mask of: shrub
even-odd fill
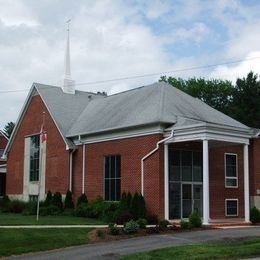
[[[139,197],[138,193],[135,193],[133,197],[132,198],[130,209],[130,210],[134,217],[134,219],[138,219],[139,203],[138,205],[139,201]]]
[[[0,199],[0,207],[1,211],[5,212],[9,210],[8,209],[10,201],[9,197],[6,195],[4,196],[2,196],[4,197]]]
[[[126,192],[123,192],[121,198],[120,202],[119,203],[119,211],[121,212],[125,212],[129,211],[128,201]]]
[[[96,233],[99,238],[104,238],[105,236],[105,234],[103,230],[98,229],[97,231],[96,229]]]
[[[167,228],[168,225],[170,225],[170,222],[167,220],[162,220],[159,222],[159,226],[163,228]]]
[[[15,213],[22,213],[25,208],[26,203],[22,201],[16,200],[14,200],[10,202],[8,206],[8,212]]]
[[[119,203],[117,202],[112,202],[102,201],[101,204],[100,209],[101,207],[102,213],[101,218],[104,222],[108,223],[113,222],[115,222],[118,210],[119,210]]]
[[[250,220],[252,223],[253,224],[260,223],[260,211],[254,206],[250,211]]]
[[[61,210],[63,209],[62,196],[60,192],[55,192],[52,199],[52,205],[57,207]]]
[[[144,229],[145,229],[147,224],[147,220],[143,218],[140,218],[136,221],[139,226],[139,228]]]
[[[22,215],[35,215],[37,212],[37,203],[36,201],[32,201],[30,202],[29,202],[25,204],[25,208],[22,213],[24,214]]]
[[[180,222],[181,229],[189,229],[190,227],[190,223],[188,221],[182,220]]]
[[[146,209],[145,200],[143,196],[141,195],[143,194],[139,194],[138,203],[138,214],[139,218],[145,218],[146,214]]]
[[[46,198],[44,202],[45,206],[50,206],[52,203],[53,196],[51,191],[49,190],[47,193],[47,194]]]
[[[87,213],[89,206],[87,204],[83,203],[81,203],[74,211],[74,215],[78,217],[86,217],[88,214]]]
[[[133,220],[133,215],[129,212],[122,212],[124,213],[119,213],[116,218],[116,223],[122,225],[123,225],[127,222],[129,222],[132,218]]]
[[[73,209],[74,207],[74,205],[72,197],[72,192],[68,190],[66,194],[66,195],[64,203],[64,208],[67,209]]]
[[[147,230],[147,233],[152,234],[160,233],[160,227],[157,225],[153,227],[149,227]]]
[[[126,201],[128,211],[129,210],[130,210],[132,199],[132,194],[129,192],[128,191]]]
[[[109,225],[110,234],[115,235],[119,235],[120,233],[120,228],[116,226],[118,225],[112,223],[110,224]]]
[[[88,200],[86,194],[85,193],[83,194],[78,198],[77,202],[77,206],[78,206],[82,203],[83,203],[87,204],[88,202]]]
[[[158,217],[155,215],[147,215],[146,219],[147,219],[148,224],[157,225],[159,221],[158,222]]]
[[[40,207],[39,212],[40,215],[43,216],[53,215],[52,216],[60,215],[62,211],[61,210],[59,207],[52,205],[48,205],[50,206],[46,206]]]
[[[74,214],[74,209],[72,208],[67,209],[69,208],[65,209],[64,210],[62,213],[63,216],[73,216]]]
[[[133,220],[129,220],[131,221],[125,223],[124,227],[124,231],[127,233],[137,233],[139,229],[139,226],[137,222]]]
[[[191,228],[196,227],[201,227],[202,225],[202,221],[200,216],[197,210],[194,210],[189,216],[189,220],[190,226]]]

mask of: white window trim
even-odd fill
[[[225,175],[225,188],[238,188],[238,159],[238,155],[234,153],[224,153],[224,159]],[[232,155],[236,156],[236,177],[228,177],[226,174],[226,155]],[[237,180],[236,182],[236,186],[228,186],[226,182],[227,179],[235,179]]]
[[[227,198],[229,199],[225,199],[225,216],[228,217],[237,217],[239,214],[239,199],[235,198]],[[236,201],[237,203],[237,214],[228,215],[227,212],[227,201]]]

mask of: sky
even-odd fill
[[[0,0],[0,106],[1,110],[0,121],[0,130],[10,121],[16,121],[33,82],[38,82],[57,86],[61,86],[64,69],[64,59],[66,36],[66,20],[71,19],[70,33],[71,37],[71,67],[72,77],[76,82],[76,89],[88,91],[104,91],[111,94],[153,83],[166,71],[171,71],[203,66],[209,64],[219,64],[236,60],[248,60],[237,63],[201,69],[182,71],[166,74],[170,76],[186,78],[199,77],[225,79],[235,82],[237,77],[245,77],[250,70],[260,74],[260,59],[254,59],[260,56],[260,0],[167,0],[163,1],[157,0],[79,0],[75,1],[61,0]],[[100,84],[81,84],[111,79],[128,77],[152,73],[159,73],[154,76],[116,81],[111,81]],[[25,91],[4,93],[4,91],[25,90]]]

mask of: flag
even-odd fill
[[[45,143],[47,139],[46,131],[45,130],[44,125],[42,125],[41,128],[41,134],[40,132],[41,136],[41,143]]]

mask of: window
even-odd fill
[[[35,135],[30,138],[30,181],[38,181],[39,179],[39,165],[40,147],[40,135]]]
[[[105,200],[115,201],[119,201],[121,196],[121,157],[118,155],[114,156],[106,156],[105,159]]]
[[[228,187],[238,187],[237,167],[237,155],[235,154],[225,154],[225,186]]]
[[[0,160],[4,152],[4,149],[0,149]]]
[[[29,202],[37,202],[38,198],[38,195],[29,195]]]
[[[226,199],[226,216],[238,216],[238,199]]]

